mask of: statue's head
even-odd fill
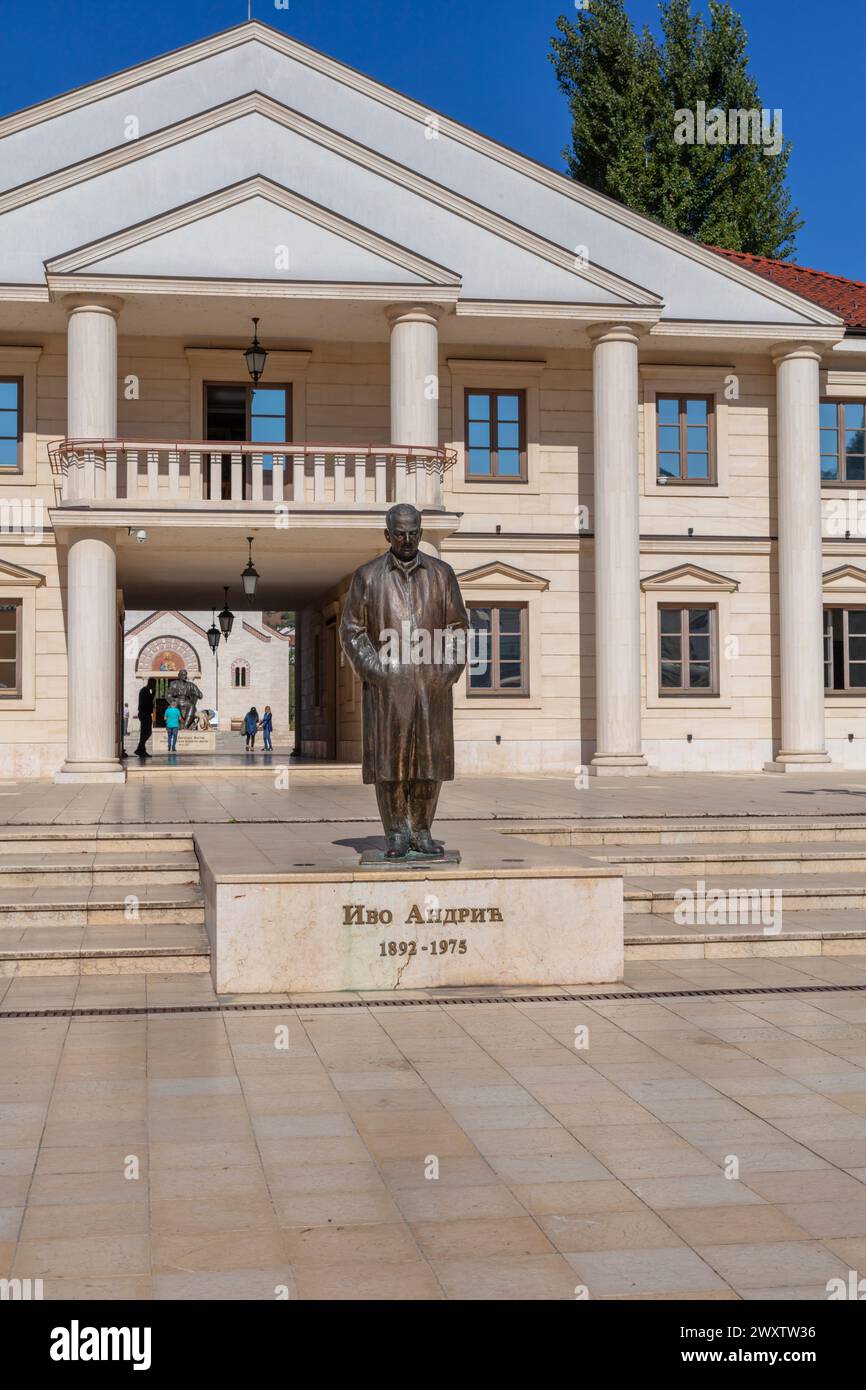
[[[187,680],[188,676],[187,670],[184,668],[180,670],[178,678],[181,680]]]
[[[422,534],[422,517],[417,508],[407,503],[400,503],[390,508],[386,515],[385,538],[389,541],[391,550],[395,557],[405,563],[414,559],[418,551]]]

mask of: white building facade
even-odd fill
[[[137,733],[136,715],[140,688],[153,679],[157,702],[157,728],[162,724],[162,701],[167,698],[167,686],[182,668],[203,693],[198,708],[218,711],[220,731],[230,731],[232,720],[240,720],[253,705],[261,714],[267,705],[271,707],[275,732],[285,741],[289,724],[289,667],[290,639],[263,622],[260,612],[236,613],[229,637],[221,637],[215,653],[208,643],[208,631],[213,623],[213,612],[162,611],[152,612],[130,612],[125,615],[123,697],[130,713],[130,733]]]
[[[340,606],[353,570],[380,551],[386,506],[407,499],[423,509],[426,544],[455,567],[476,630],[489,634],[493,659],[455,688],[457,769],[489,773],[795,770],[825,763],[866,767],[866,527],[861,527],[866,340],[834,310],[664,228],[255,21],[0,120],[0,776],[122,781],[117,741],[125,615],[179,610],[208,616],[229,585],[235,612],[251,536],[263,608],[297,612],[298,752],[327,760],[359,757],[361,693],[337,646]],[[243,356],[255,315],[269,356],[262,381],[252,385]]]

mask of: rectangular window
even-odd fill
[[[822,482],[866,483],[866,405],[862,402],[821,400],[819,410],[820,462]]]
[[[710,396],[689,396],[657,395],[656,400],[656,426],[657,476],[659,480],[699,484],[715,483],[714,432],[714,398]]]
[[[22,428],[22,382],[20,378],[0,378],[0,474],[21,471],[22,461],[21,454],[23,433]]]
[[[525,392],[521,390],[504,391],[467,388],[465,394],[466,477],[467,481],[526,481],[527,474],[526,455]]]
[[[824,608],[824,683],[826,692],[852,691],[866,694],[866,607]]]
[[[0,701],[4,698],[18,698],[21,694],[20,648],[21,642],[21,605],[19,601],[0,603]]]
[[[717,611],[714,606],[688,607],[661,605],[659,609],[659,695],[714,695],[718,694],[717,673]]]
[[[473,605],[469,606],[470,632],[468,694],[475,695],[525,696],[529,693],[528,662],[527,608],[525,604],[516,605]]]

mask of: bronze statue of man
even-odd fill
[[[190,680],[186,669],[182,669],[178,676],[169,683],[167,692],[168,698],[176,700],[180,709],[181,727],[185,729],[190,727],[196,713],[197,702],[202,696],[201,690]]]
[[[378,806],[387,840],[386,857],[397,860],[411,853],[441,856],[444,848],[432,839],[431,829],[442,781],[454,779],[452,688],[466,664],[467,616],[455,574],[448,564],[419,550],[423,520],[414,505],[398,504],[387,511],[385,537],[391,549],[355,571],[343,611],[340,631],[342,646],[356,675],[363,684],[363,782],[375,784]]]

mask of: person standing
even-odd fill
[[[139,690],[138,705],[138,717],[140,725],[139,743],[134,753],[141,759],[149,758],[151,754],[147,752],[146,745],[152,734],[155,682],[151,679]]]
[[[267,705],[262,716],[261,725],[264,747],[265,751],[272,751],[272,714],[271,707]]]
[[[165,722],[168,739],[168,753],[175,753],[177,748],[177,740],[181,719],[181,713],[177,700],[171,699],[165,711]]]
[[[124,702],[122,720],[122,737],[125,738],[129,732],[129,719],[130,715],[128,702]]]
[[[244,719],[244,730],[246,738],[246,751],[254,751],[255,737],[259,724],[258,713],[256,707],[251,707]]]

